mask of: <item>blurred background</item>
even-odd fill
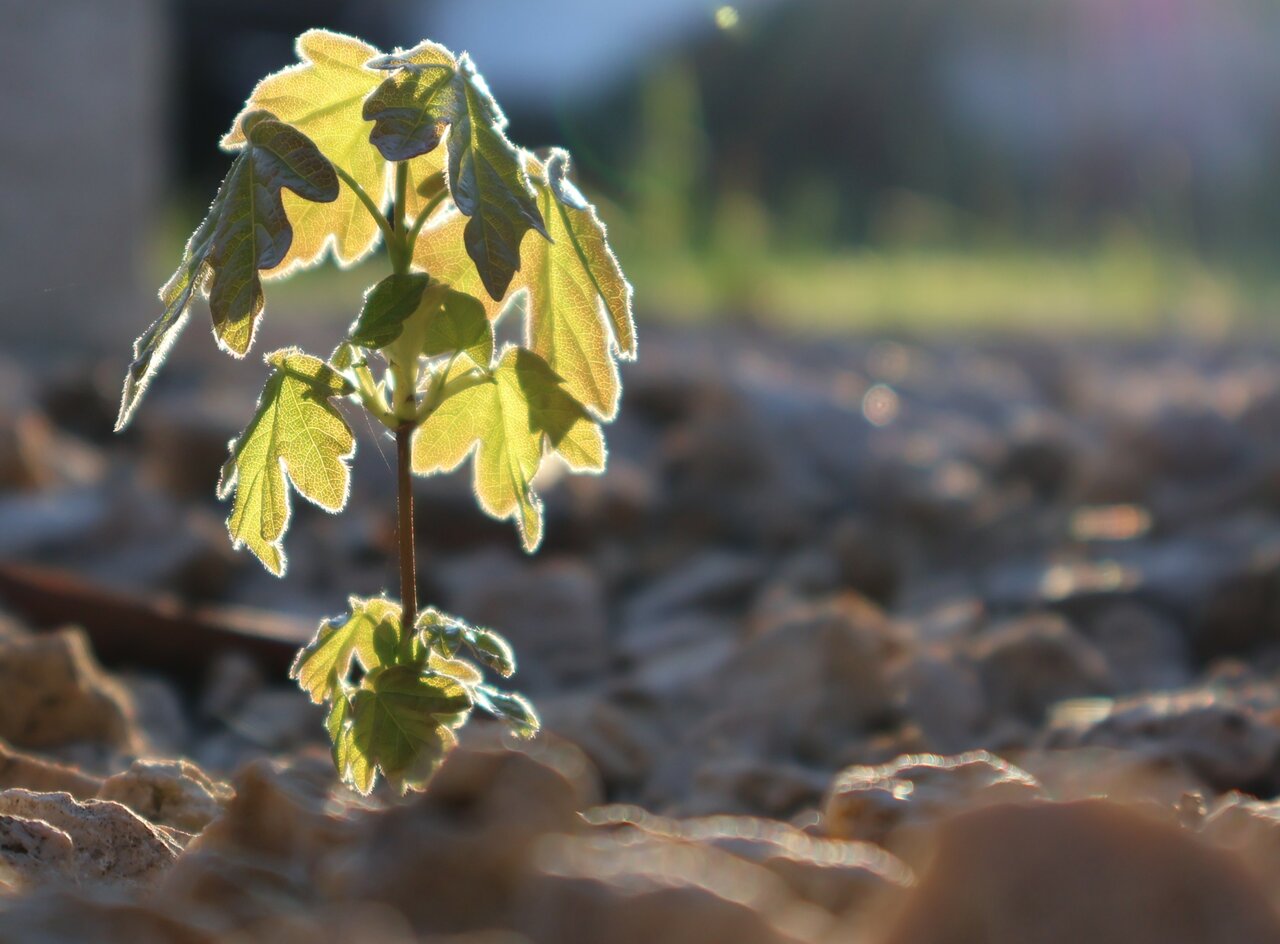
[[[258,3],[247,0],[65,0],[47,5],[4,0],[4,78],[23,94],[9,98],[0,239],[3,302],[42,311],[39,321],[7,316],[3,332],[39,336],[49,319],[93,307],[91,322],[128,334],[151,315],[151,287],[166,275],[228,164],[215,145],[258,77],[292,62],[292,37],[312,24],[353,32],[387,49],[428,36],[472,54],[510,116],[512,139],[528,147],[567,146],[586,189],[601,203],[647,316],[674,320],[757,319],[803,329],[941,328],[1205,329],[1264,319],[1277,300],[1280,179],[1273,171],[1280,146],[1280,9],[1265,0],[1042,0],[743,0],[735,5],[683,0],[639,3],[387,0]]]

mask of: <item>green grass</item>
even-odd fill
[[[824,331],[904,330],[937,331],[1036,329],[1068,333],[1147,333],[1172,329],[1214,334],[1242,325],[1264,326],[1280,308],[1280,280],[1208,264],[1184,255],[1160,254],[1136,246],[1081,253],[1062,253],[1036,249],[851,249],[824,255],[814,253],[766,258],[746,266],[736,259],[679,257],[627,259],[630,276],[639,287],[645,308],[679,320],[704,321],[727,315],[744,315],[796,329]]]

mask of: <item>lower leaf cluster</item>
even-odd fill
[[[300,651],[289,673],[317,704],[329,703],[326,725],[332,742],[334,761],[344,781],[365,796],[372,791],[379,773],[399,792],[422,788],[456,742],[455,731],[465,723],[476,706],[506,722],[516,735],[528,738],[537,732],[540,721],[524,696],[485,683],[480,665],[505,678],[516,671],[511,646],[498,634],[428,608],[407,633],[402,626],[399,607],[387,598],[350,598],[350,612],[340,619],[325,621],[310,644]]]

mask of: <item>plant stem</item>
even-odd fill
[[[396,429],[398,488],[398,535],[402,612],[401,616],[402,634],[411,634],[417,617],[417,597],[410,448],[411,439],[414,428],[411,423],[404,423]]]
[[[362,203],[381,229],[390,255],[393,251],[394,233],[389,223],[373,200],[354,178],[339,166],[334,164],[334,169],[337,174],[348,186]]]
[[[408,167],[405,161],[396,162],[395,173],[395,191],[389,219],[390,228],[396,235],[396,247],[390,254],[394,272],[401,274],[408,272],[410,263],[410,255],[405,235],[405,222],[407,197]]]
[[[411,438],[416,427],[411,418],[416,412],[417,355],[415,351],[398,351],[393,348],[389,354],[394,389],[392,411],[403,420],[396,428],[398,495],[398,536],[402,611],[401,616],[402,633],[406,639],[412,633],[417,616],[417,597],[411,461]],[[387,220],[392,237],[388,244],[388,253],[394,272],[399,275],[408,272],[411,261],[405,236],[405,221],[408,175],[408,165],[402,161],[396,164],[394,199]]]

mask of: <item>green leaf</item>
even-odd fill
[[[332,743],[332,757],[340,777],[361,793],[367,795],[373,788],[375,777],[375,769],[368,759],[356,746],[352,721],[353,709],[351,698],[354,689],[344,686],[335,692],[330,710],[326,717],[326,727]]]
[[[472,700],[465,686],[449,676],[420,672],[413,667],[395,666],[370,673],[352,699],[352,747],[370,767],[378,767],[390,783],[402,790],[422,786],[457,740],[451,731],[464,721],[472,705]],[[369,783],[353,785],[367,794]]]
[[[508,723],[518,737],[531,738],[537,734],[541,726],[540,721],[531,703],[518,693],[503,691],[488,685],[478,685],[473,692],[476,705],[492,715]]]
[[[197,290],[207,295],[218,344],[236,356],[244,356],[251,344],[264,303],[259,271],[277,266],[289,250],[294,233],[281,201],[284,187],[312,202],[332,202],[338,195],[338,181],[332,166],[306,136],[264,111],[253,111],[241,120],[246,142],[223,181],[207,215],[187,243],[181,265],[160,292],[165,311],[134,344],[134,358],[127,373],[116,430],[123,429],[188,317],[190,305]]]
[[[387,160],[400,161],[427,154],[437,148],[447,126],[447,177],[454,204],[468,219],[462,237],[486,290],[495,299],[501,299],[520,265],[520,247],[524,234],[532,228],[546,236],[545,225],[532,196],[520,154],[503,133],[507,122],[467,54],[456,59],[439,44],[425,43],[412,50],[371,62],[372,66],[393,72],[366,100],[362,117],[375,123],[369,139]]]
[[[428,657],[427,666],[431,672],[450,677],[469,688],[480,683],[483,677],[477,668],[466,660],[449,658],[436,651],[431,651]]]
[[[418,309],[430,280],[427,275],[421,273],[391,274],[379,282],[367,293],[361,312],[351,332],[351,341],[368,348],[379,349],[389,344],[401,335],[405,320]]]
[[[477,384],[448,397],[416,431],[413,442],[413,470],[420,475],[452,470],[475,452],[473,483],[480,506],[496,518],[516,517],[526,550],[533,551],[540,541],[542,528],[541,503],[530,486],[541,462],[545,443],[562,454],[572,466],[598,468],[604,464],[603,438],[598,426],[561,386],[557,377],[537,355],[520,347],[507,349],[493,373],[492,382]]]
[[[257,412],[242,435],[230,444],[231,454],[223,469],[217,495],[225,499],[234,488],[235,500],[227,525],[235,547],[247,546],[273,574],[281,575],[286,565],[281,543],[291,513],[285,475],[299,494],[327,511],[336,512],[345,505],[349,483],[348,461],[354,454],[354,439],[348,425],[329,400],[352,392],[351,385],[321,360],[289,348],[269,355],[266,361],[275,368],[260,397]]]
[[[225,149],[239,148],[246,140],[241,130],[242,116],[258,108],[268,110],[310,137],[326,158],[344,169],[376,201],[386,199],[387,163],[366,143],[370,125],[360,117],[364,98],[382,81],[382,74],[366,67],[365,63],[381,54],[378,49],[354,37],[315,28],[300,35],[294,45],[299,62],[262,79],[253,90],[241,114],[221,142]],[[372,250],[379,236],[379,227],[344,181],[336,200],[324,205],[309,204],[286,195],[285,208],[297,234],[293,245],[277,267],[282,271],[319,262],[331,242],[338,262],[348,266]]]
[[[473,297],[441,285],[438,291],[430,292],[417,316],[423,318],[421,353],[429,357],[459,352],[467,355],[477,367],[488,368],[491,364],[494,348],[494,334],[483,305]]]
[[[528,336],[531,349],[543,356],[571,394],[605,420],[616,415],[620,394],[620,384],[615,358],[633,359],[636,353],[636,337],[632,309],[632,290],[607,243],[605,228],[596,213],[568,179],[568,153],[556,149],[547,161],[544,178],[535,185],[552,242],[532,239],[525,247],[523,276],[529,291]]]
[[[463,637],[466,627],[461,621],[441,613],[432,607],[420,612],[415,625],[415,631],[425,637],[429,645],[440,652],[447,658],[453,658],[463,641]]]
[[[517,668],[513,650],[505,638],[490,629],[474,628],[465,634],[465,642],[480,663],[505,678],[512,676]]]
[[[365,669],[370,670],[393,660],[384,658],[379,642],[380,633],[385,647],[385,637],[390,634],[392,650],[399,639],[399,608],[384,598],[363,599],[353,596],[349,600],[350,612],[340,620],[326,620],[312,641],[297,654],[289,673],[317,705],[331,698],[346,680],[353,654],[358,656]]]
[[[564,380],[565,389],[603,420],[615,416],[621,391],[615,359],[634,359],[637,345],[632,308],[632,290],[607,243],[606,231],[596,212],[568,179],[569,155],[557,149],[543,167],[530,159],[530,175],[550,240],[528,240],[522,244],[520,273],[509,286],[510,298],[520,291],[528,291],[526,345],[541,355]],[[467,270],[462,233],[466,219],[456,212],[444,214],[423,232],[415,246],[414,263],[462,291],[478,291],[475,273]],[[510,299],[485,304],[489,318],[495,321]]]

